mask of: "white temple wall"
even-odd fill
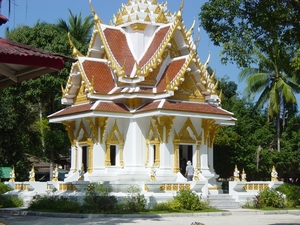
[[[124,140],[126,140],[124,143],[123,153],[124,161],[124,166],[127,167],[144,167],[144,162],[143,153],[146,149],[145,138],[142,131],[141,127],[145,126],[143,125],[143,119],[140,119],[132,118],[128,120],[128,128],[127,130],[123,130],[124,132]]]
[[[93,168],[95,172],[99,170],[101,170],[105,169],[105,144],[95,143],[93,149]]]

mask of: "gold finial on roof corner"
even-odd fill
[[[216,94],[219,83],[219,82],[218,80],[212,89],[212,94]]]
[[[152,0],[152,4],[151,2],[152,5],[157,5],[157,3],[158,5],[157,0]]]
[[[193,34],[193,32],[195,25],[195,17],[193,23],[191,27],[186,34],[188,38],[189,37]]]
[[[64,97],[66,93],[63,87],[63,85],[61,85],[62,97]]]
[[[171,86],[170,81],[167,73],[166,75],[166,90],[169,91],[171,90]]]
[[[103,24],[104,24],[104,23],[96,13],[92,5],[92,0],[89,0],[90,8],[91,11],[94,16],[94,20],[95,22],[99,22]]]
[[[73,49],[72,53],[75,58],[77,58],[79,56],[83,56],[77,49],[73,43],[71,39],[70,32],[68,32],[68,37],[70,45]]]
[[[136,71],[136,75],[139,76],[141,75],[141,69],[137,61],[135,61]]]
[[[177,18],[179,18],[179,20],[182,16],[182,12],[184,7],[184,0],[182,0],[182,2],[178,12],[177,13]]]
[[[131,0],[128,0],[127,6],[131,6],[132,5]]]

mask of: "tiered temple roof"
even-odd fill
[[[63,117],[69,115],[85,113],[91,113],[95,114],[109,112],[127,114],[159,110],[168,111],[224,115],[233,115],[220,107],[220,99],[217,92],[218,82],[215,81],[215,73],[210,75],[207,71],[209,59],[202,65],[197,54],[197,48],[192,36],[194,24],[187,30],[182,19],[183,2],[177,13],[171,14],[167,9],[167,3],[159,3],[155,0],[128,0],[127,4],[123,4],[109,25],[104,24],[91,5],[91,10],[94,15],[95,24],[87,55],[83,56],[76,48],[72,42],[73,52],[78,61],[73,64],[67,84],[63,90],[62,103],[72,106],[50,116],[54,117]]]

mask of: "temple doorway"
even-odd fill
[[[183,176],[185,175],[186,169],[187,161],[191,161],[193,163],[192,159],[193,157],[193,146],[191,145],[179,145],[179,156],[180,160],[179,163],[180,171]]]
[[[83,165],[83,169],[86,173],[87,172],[88,162],[88,155],[87,146],[82,146],[82,165],[80,167]]]

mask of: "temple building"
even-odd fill
[[[84,181],[97,182],[105,181],[122,183],[131,182],[154,182],[158,183],[169,182],[187,182],[184,176],[187,161],[190,160],[195,169],[194,182],[206,181],[208,190],[214,190],[218,188],[216,182],[217,175],[214,170],[213,159],[213,143],[218,130],[222,126],[234,125],[236,120],[231,112],[222,109],[218,83],[215,78],[215,73],[209,74],[207,70],[210,57],[203,65],[200,61],[193,35],[194,23],[190,28],[186,28],[182,16],[184,5],[178,6],[179,10],[173,14],[168,11],[167,3],[159,3],[155,0],[128,0],[113,17],[111,24],[105,24],[96,13],[91,4],[91,10],[94,15],[95,24],[87,55],[82,55],[70,41],[76,61],[72,66],[67,83],[63,88],[62,104],[66,105],[66,108],[49,116],[50,123],[61,123],[65,125],[71,144],[71,166],[69,174],[65,177],[65,182],[77,181],[82,177]]]

